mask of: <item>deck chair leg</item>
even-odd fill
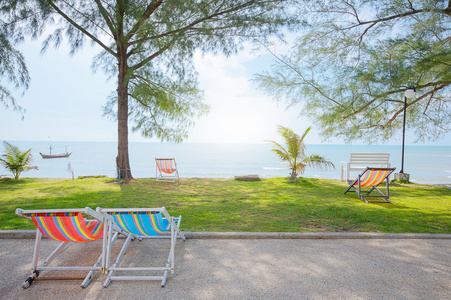
[[[166,271],[165,269],[162,277],[161,287],[165,287],[166,281],[167,281],[168,269],[171,268],[171,264],[170,259],[172,255],[172,253],[171,253],[170,253],[168,258],[168,262],[166,264]],[[173,272],[173,267],[171,270],[172,274]],[[172,252],[172,250],[170,251]]]
[[[174,252],[176,240],[175,231],[175,222],[174,217],[171,217],[171,253],[170,251],[171,257],[170,255],[171,262],[171,266],[170,264],[171,270],[171,274],[174,274],[174,264],[175,256]],[[174,239],[175,237],[175,241]]]
[[[109,270],[110,266],[111,253],[112,243],[112,237],[113,227],[111,223],[111,222],[108,221],[108,231],[107,240],[106,245],[107,243],[107,249],[105,250],[106,254],[105,261],[104,263],[105,267],[104,274],[107,274]]]
[[[166,270],[164,271],[161,287],[164,287],[166,283],[167,279],[168,270],[171,269],[171,274],[174,274],[174,270],[175,250],[175,246],[177,237],[175,234],[174,236],[171,229],[171,235],[172,233],[171,240],[171,247],[170,251],[166,265]]]
[[[103,230],[103,238],[104,236],[102,243],[102,257],[104,258],[102,261],[101,272],[102,274],[106,274],[107,270],[107,258],[109,259],[109,257],[107,257],[107,254],[109,248],[108,241],[109,239],[105,237],[109,237],[109,222],[105,219],[107,218],[103,218],[104,227]]]
[[[55,250],[48,256],[44,262],[40,267],[45,267],[49,265],[61,252],[63,252],[68,245],[68,243],[66,242],[61,242]]]
[[[387,176],[386,183],[386,195],[388,201],[389,198],[389,179]],[[389,202],[391,203],[390,200]]]
[[[35,245],[33,256],[32,265],[32,274],[23,282],[22,287],[27,289],[32,283],[39,275],[41,270],[39,269],[45,267],[51,263],[57,255],[63,251],[67,247],[67,243],[63,242],[59,244],[59,245],[46,259],[40,266],[38,266],[40,249],[42,237],[42,233],[38,230],[37,231]]]
[[[59,254],[67,247],[67,243],[61,242],[57,248],[52,252],[40,266],[38,266],[40,249],[42,237],[42,233],[38,230],[37,230],[34,250],[32,264],[32,274],[22,283],[22,287],[25,289],[29,287],[32,283],[40,274],[40,268],[46,267],[48,265],[53,261],[55,257]]]
[[[35,244],[34,249],[32,263],[32,273],[22,284],[22,288],[26,289],[27,288],[33,283],[34,279],[38,277],[39,276],[39,272],[37,269],[38,262],[39,258],[40,247],[42,235],[40,231],[37,228],[36,233]]]
[[[186,240],[185,236],[184,235],[181,231],[180,228],[181,220],[182,216],[181,215],[178,217],[177,228],[176,226],[177,235],[184,240]]]
[[[96,270],[92,269],[85,278],[81,285],[82,288],[84,288],[88,286]],[[102,265],[103,263],[102,259],[103,255],[103,254],[98,258],[97,262],[93,265],[93,268],[96,268]]]
[[[171,268],[171,269],[171,272],[173,272],[173,267],[172,269],[171,267],[172,263],[171,264],[172,252],[172,248],[168,257],[168,260],[166,264],[166,271],[165,269],[162,278],[161,287],[165,287],[166,281],[167,281],[168,269]]]
[[[366,202],[367,202],[365,198],[362,196],[361,192],[360,177],[359,175],[358,182],[358,187],[357,194],[358,192],[358,197],[362,199]]]
[[[167,279],[167,272],[169,271],[165,270],[163,276],[162,283],[161,281],[161,286],[162,288],[165,287]]]
[[[376,187],[374,186],[367,192],[365,193],[368,195],[374,190],[375,190]]]
[[[355,188],[354,187],[350,185],[343,194],[345,194],[350,191],[351,188],[354,188],[355,191]],[[349,182],[348,183],[349,185]]]
[[[178,224],[175,223],[175,218],[172,217],[171,236],[171,247],[166,266],[167,269],[171,268],[171,274],[174,274],[175,251],[175,248],[178,234],[184,240],[185,240],[185,236],[180,232],[179,228],[180,220],[181,216],[180,215]],[[168,270],[165,270],[163,276],[162,282],[161,283],[161,287],[164,287],[166,283]]]
[[[129,244],[132,239],[133,235],[130,234],[127,238],[117,258],[115,263],[114,264],[110,269],[108,272],[108,276],[103,285],[104,287],[108,287],[108,286],[110,283],[115,272],[115,268],[119,265],[125,253],[125,251]]]
[[[40,246],[42,237],[42,233],[37,229],[36,235],[35,246],[33,255],[32,266],[32,271],[35,271],[37,267],[39,258]]]
[[[381,195],[381,197],[385,199],[385,201],[381,201],[381,202],[392,203],[389,199],[389,196],[387,192],[387,195],[385,195],[376,187],[375,186],[376,191]]]
[[[369,204],[369,201],[365,199],[366,198],[362,195],[360,195],[360,197],[365,203]]]

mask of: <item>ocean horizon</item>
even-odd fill
[[[185,178],[232,178],[238,175],[247,175],[256,174],[262,178],[279,177],[289,177],[287,163],[280,161],[273,151],[270,143],[252,144],[187,143],[176,144],[170,143],[140,142],[130,142],[129,147],[130,162],[133,178],[150,178],[155,177],[155,158],[175,158],[178,166],[180,177]],[[39,166],[39,170],[33,170],[22,173],[21,177],[44,178],[72,178],[72,174],[68,170],[68,165],[73,170],[75,177],[104,175],[110,177],[116,177],[115,159],[117,155],[117,142],[60,142],[38,141],[8,141],[23,151],[32,148],[33,165]],[[405,147],[404,172],[409,174],[412,182],[423,184],[451,184],[451,146],[438,146],[410,145]],[[369,152],[390,153],[390,160],[392,167],[396,167],[395,173],[400,171],[401,163],[401,145],[351,145],[307,144],[306,155],[317,154],[327,157],[335,165],[335,169],[323,170],[307,167],[306,171],[299,177],[336,179],[340,179],[340,161],[349,161],[350,153]],[[69,158],[42,159],[39,153],[48,154],[51,144],[54,154],[66,152],[65,147],[72,153]],[[0,166],[0,176],[12,176],[6,169]],[[355,177],[358,172],[354,172],[351,177]]]

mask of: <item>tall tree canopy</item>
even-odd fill
[[[413,129],[418,140],[437,139],[450,130],[451,114],[450,106],[451,62],[451,1],[437,0],[339,0],[335,1],[307,0],[298,6],[305,18],[306,26],[297,40],[290,55],[279,55],[272,50],[277,58],[271,72],[260,74],[255,78],[262,89],[279,100],[287,101],[289,105],[301,104],[304,115],[311,117],[325,138],[340,137],[347,141],[358,139],[370,142],[385,140],[401,132],[404,101],[404,92],[408,86],[415,86],[417,93],[413,99],[407,99],[407,128]]]
[[[101,68],[112,76],[117,76],[117,90],[109,100],[105,108],[106,114],[114,115],[118,123],[118,154],[116,163],[123,179],[132,178],[129,161],[128,148],[128,125],[129,119],[133,124],[132,130],[139,131],[145,136],[150,137],[155,136],[163,140],[179,142],[187,136],[187,127],[193,124],[193,119],[207,112],[208,108],[203,102],[203,93],[198,89],[197,76],[193,64],[193,56],[196,50],[207,51],[221,51],[227,54],[235,53],[245,40],[254,39],[264,40],[270,35],[278,33],[282,25],[293,24],[285,11],[289,9],[289,0],[236,0],[232,1],[218,0],[203,1],[169,0],[11,0],[3,9],[16,17],[12,30],[18,36],[37,35],[43,33],[43,24],[51,24],[52,33],[43,41],[43,52],[51,44],[58,46],[63,41],[63,35],[67,37],[73,54],[88,40],[101,47],[102,51],[95,57],[93,65],[95,69]]]

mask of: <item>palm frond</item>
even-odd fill
[[[31,166],[32,158],[31,149],[23,152],[16,146],[5,141],[3,142],[4,146],[5,154],[2,155],[3,158],[0,158],[0,162],[4,167],[12,172],[15,179],[19,179],[20,174],[24,171],[35,169],[39,169],[35,166]]]
[[[295,181],[298,173],[304,173],[306,166],[312,166],[321,169],[327,169],[331,167],[335,168],[332,162],[327,160],[326,158],[318,155],[311,155],[306,157],[305,153],[306,147],[304,140],[306,136],[311,129],[311,127],[307,128],[301,137],[289,128],[279,125],[277,130],[284,140],[287,146],[285,147],[278,143],[270,140],[266,141],[272,143],[275,147],[272,151],[276,153],[282,161],[287,161],[290,165],[291,170],[290,179]]]
[[[278,142],[270,140],[265,140],[265,142],[267,142],[272,143],[275,147],[277,149],[272,149],[272,151],[278,150],[279,151],[284,153],[284,156],[288,157],[289,156],[289,152],[281,145]]]
[[[307,165],[313,167],[315,167],[321,170],[326,170],[330,168],[334,168],[335,170],[335,166],[333,163],[323,156],[321,156],[316,154],[312,154],[304,159],[303,162]]]

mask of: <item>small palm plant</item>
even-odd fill
[[[265,141],[272,143],[275,147],[272,151],[276,153],[282,161],[287,161],[291,167],[290,180],[297,181],[298,173],[303,174],[307,166],[316,167],[320,169],[326,169],[330,167],[335,168],[334,164],[326,159],[325,157],[315,154],[308,156],[305,155],[306,146],[304,142],[305,137],[311,128],[309,126],[302,136],[297,135],[294,131],[289,128],[281,126],[278,126],[278,131],[284,139],[286,144],[286,148],[274,141]]]
[[[34,169],[38,170],[38,166],[31,166],[30,164],[32,161],[31,149],[27,150],[28,151],[23,152],[16,146],[4,141],[4,149],[6,153],[1,156],[4,158],[0,158],[0,162],[4,167],[12,172],[15,179],[17,180],[22,172]]]

